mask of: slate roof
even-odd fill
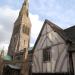
[[[64,30],[66,34],[71,40],[73,42],[75,42],[75,25],[71,27]]]
[[[71,27],[64,30],[66,34],[70,39],[72,42],[69,48],[70,53],[71,52],[75,52],[75,25]]]
[[[69,51],[71,52],[75,52],[75,43],[71,43],[73,44],[71,45]]]

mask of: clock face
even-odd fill
[[[23,33],[25,33],[25,34],[29,35],[29,28],[27,26],[23,25]]]

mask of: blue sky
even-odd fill
[[[31,46],[33,45],[39,33],[45,19],[48,19],[57,25],[64,29],[69,27],[75,25],[75,0],[29,0],[29,9],[30,17],[32,25],[31,38]],[[15,21],[18,16],[19,11],[21,8],[23,1],[24,0],[0,0],[0,35],[3,35],[1,36],[0,37],[0,45],[1,45],[0,47],[3,47],[4,46],[5,48],[6,50],[9,44],[13,28],[14,24]],[[34,30],[36,27],[37,29],[37,30],[35,33]]]
[[[29,12],[35,15],[38,15],[40,19],[41,20],[48,19],[55,23],[61,27],[65,28],[71,26],[69,25],[74,25],[75,24],[74,19],[75,21],[75,14],[74,16],[75,8],[75,0],[36,0],[38,1],[34,0],[29,0]],[[23,1],[24,0],[14,0],[16,1],[10,0],[0,0],[0,7],[7,6],[14,10],[16,10],[21,9],[21,8]]]

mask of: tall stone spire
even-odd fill
[[[24,49],[27,49],[29,46],[30,36],[31,24],[28,14],[29,12],[28,11],[29,5],[28,0],[24,0],[24,2],[21,9],[18,17],[14,24],[13,32],[12,35],[9,46],[8,50],[8,54],[12,56],[14,56],[14,54]],[[27,50],[26,52],[28,52]]]

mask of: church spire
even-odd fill
[[[9,46],[8,53],[9,55],[13,56],[14,54],[15,53],[22,50],[26,48],[26,49],[28,49],[30,40],[30,36],[31,24],[28,14],[28,9],[29,5],[28,0],[24,0],[24,2],[21,9],[18,17],[14,24],[13,32],[12,35]],[[29,52],[27,50],[26,51]]]
[[[25,15],[29,16],[28,15],[28,11],[29,7],[29,1],[28,0],[24,0],[24,2],[22,6],[21,10],[19,14],[20,16]]]

